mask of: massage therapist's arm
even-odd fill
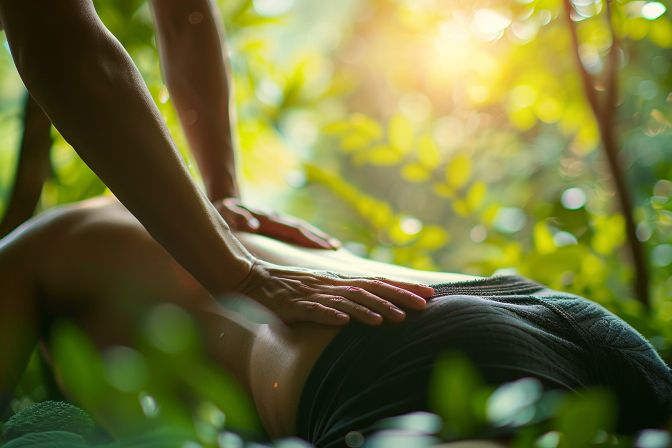
[[[265,213],[242,204],[236,167],[235,112],[231,105],[231,80],[218,10],[211,0],[152,0],[152,11],[155,19],[157,40],[161,56],[162,70],[168,89],[204,181],[208,197],[234,229],[258,233],[287,242],[313,248],[334,249],[341,245],[337,240],[303,221],[291,217]]]
[[[303,272],[256,261],[232,234],[228,226],[207,199],[193,183],[137,70],[126,52],[100,21],[90,0],[0,0],[0,15],[15,62],[29,91],[64,137],[160,244],[205,287],[216,296],[238,290],[266,306],[287,323],[307,321],[328,324],[346,323],[349,315],[371,324],[395,316],[396,306],[420,309],[434,291],[426,286],[382,280],[362,279],[335,280],[318,273]],[[381,315],[371,318],[370,309],[374,309]]]
[[[193,183],[139,74],[127,53],[100,21],[90,0],[0,0],[0,13],[12,54],[20,74],[29,91],[68,142],[157,240],[210,291],[216,294],[230,291],[237,287],[250,270],[251,256],[233,236],[225,222]]]
[[[163,75],[183,128],[199,167],[209,197],[212,201],[223,198],[240,196],[237,178],[234,136],[232,129],[235,125],[234,117],[230,110],[230,81],[225,59],[226,55],[220,35],[217,11],[208,0],[182,0],[178,1],[152,0],[152,11],[155,19],[157,40],[160,52]]]

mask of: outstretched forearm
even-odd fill
[[[152,8],[155,19],[162,67],[168,89],[204,181],[209,198],[213,200],[229,197],[240,197],[237,182],[234,137],[232,130],[234,126],[233,113],[230,109],[230,88],[229,77],[217,10],[210,0],[183,0],[177,1],[153,0]]]
[[[31,94],[43,108],[56,127],[82,158],[163,246],[210,291],[217,294],[233,290],[249,270],[251,256],[236,239],[218,213],[193,183],[139,74],[126,52],[99,20],[90,0],[63,0],[56,2],[44,2],[36,0],[0,0],[0,15],[5,26],[11,50],[20,73]]]

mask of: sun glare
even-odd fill
[[[504,15],[494,10],[481,8],[474,11],[455,11],[435,28],[428,70],[431,84],[435,88],[450,86],[459,93],[460,97],[473,104],[481,104],[487,102],[490,96],[489,82],[497,77],[501,65],[492,53],[494,42],[499,40],[512,24],[512,20]]]

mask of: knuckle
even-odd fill
[[[347,301],[343,298],[342,297],[334,296],[335,297],[331,297],[330,301],[334,304],[339,304],[337,305],[345,304]]]
[[[317,303],[313,302],[306,302],[305,307],[307,310],[312,312],[313,311],[317,310],[319,307],[319,305]]]

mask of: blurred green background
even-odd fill
[[[650,275],[651,311],[633,299],[633,268],[626,247],[624,227],[594,118],[585,100],[571,46],[569,29],[559,0],[345,0],[337,2],[302,0],[218,0],[227,36],[233,74],[244,197],[248,202],[303,217],[344,241],[349,249],[364,256],[417,268],[488,275],[497,272],[516,272],[560,289],[586,296],[614,311],[642,332],[670,364],[672,357],[672,18],[668,2],[613,1],[615,30],[622,43],[618,52],[619,83],[615,124],[625,173],[633,198],[638,240],[643,244]],[[127,49],[141,71],[189,166],[197,176],[160,73],[148,5],[138,0],[107,0],[95,2],[101,18]],[[4,51],[0,51],[0,212],[7,206],[16,162],[23,90],[3,37]],[[104,187],[62,139],[57,138],[51,159],[55,177],[44,186],[40,210],[104,193]],[[611,42],[603,0],[573,0],[574,18],[580,41],[579,53],[587,71],[598,78],[597,91],[605,90],[599,80]]]

